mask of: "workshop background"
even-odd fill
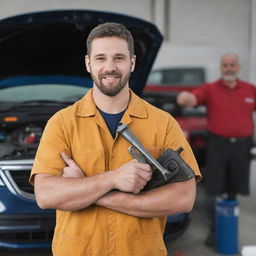
[[[235,52],[239,55],[241,62],[240,78],[256,84],[256,0],[133,0],[43,0],[0,0],[0,19],[20,14],[37,11],[69,9],[84,9],[108,11],[125,14],[144,19],[153,23],[157,26],[164,36],[164,41],[152,69],[167,67],[203,67],[206,71],[206,80],[211,81],[219,78],[219,62],[220,56],[227,52]],[[205,221],[203,200],[204,196],[201,186],[199,184],[197,201],[192,216],[192,222],[185,234],[168,245],[169,256],[212,256],[219,255],[208,248],[203,244],[207,230],[207,225]],[[256,196],[239,197],[240,206],[239,225],[239,241],[241,250],[244,246],[256,245]],[[49,255],[49,251],[14,251],[0,250],[0,255],[18,255],[22,256],[33,255]]]
[[[205,67],[207,74],[207,81],[213,81],[219,74],[219,59],[222,54],[228,52],[235,52],[240,56],[242,69],[240,74],[241,78],[256,84],[256,0],[151,0],[104,0],[46,0],[42,1],[38,0],[0,0],[0,19],[11,16],[36,11],[63,9],[81,9],[98,10],[114,12],[125,14],[147,20],[155,24],[162,33],[164,37],[164,42],[158,56],[153,68],[164,67],[196,66]]]

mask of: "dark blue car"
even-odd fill
[[[28,182],[29,175],[40,138],[47,120],[57,111],[71,104],[83,96],[92,85],[89,74],[85,71],[84,58],[86,51],[86,37],[90,30],[100,23],[109,21],[123,23],[131,32],[135,40],[136,68],[131,77],[130,86],[136,94],[141,95],[150,70],[162,42],[162,36],[156,27],[151,23],[135,18],[117,14],[82,10],[68,10],[31,13],[0,20],[0,248],[46,248],[50,247],[55,221],[55,210],[41,210],[36,204],[32,187]],[[189,214],[181,214],[174,216],[169,216],[165,235],[165,239],[172,239],[183,233],[189,222]]]

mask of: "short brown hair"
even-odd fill
[[[128,49],[130,53],[130,57],[134,55],[134,41],[132,36],[129,30],[123,25],[119,23],[107,22],[109,23],[104,23],[99,25],[92,29],[87,39],[87,55],[91,55],[91,49],[92,41],[97,38],[110,37],[118,37],[122,39],[127,40],[126,41],[128,45]]]

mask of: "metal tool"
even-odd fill
[[[136,148],[147,161],[148,163],[161,172],[163,176],[166,181],[170,179],[173,176],[171,172],[166,169],[149,153],[142,145],[131,131],[129,130],[127,125],[125,124],[120,123],[117,129],[117,133],[118,133],[123,137],[135,148]]]

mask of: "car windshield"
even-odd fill
[[[207,112],[207,110],[205,106],[199,106],[195,108],[193,107],[181,107],[175,103],[165,103],[160,107],[164,110],[173,115],[171,116],[178,117],[194,117],[205,116]]]
[[[200,68],[176,68],[170,69],[172,68],[168,69],[164,69],[154,70],[149,74],[149,77],[147,81],[147,84],[163,85],[174,86],[192,86],[199,85],[205,82],[205,78],[204,69]]]
[[[38,101],[46,101],[69,102],[75,101],[81,98],[89,89],[89,87],[83,87],[74,85],[58,84],[33,84],[31,85],[25,85],[5,88],[1,89],[0,96],[0,102],[15,102]]]

